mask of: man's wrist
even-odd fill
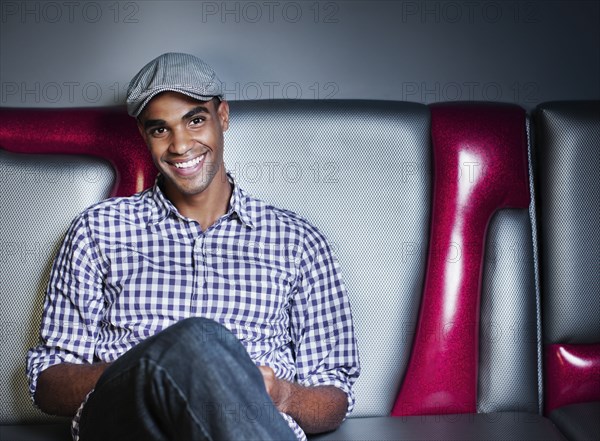
[[[290,409],[293,407],[293,397],[295,388],[301,388],[302,386],[290,382],[282,379],[278,379],[280,395],[277,402],[275,404],[278,410],[284,413],[289,414]]]

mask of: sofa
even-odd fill
[[[315,440],[599,440],[600,390],[600,189],[600,102],[545,102],[529,113],[515,104],[481,102],[420,103],[354,100],[266,100],[231,102],[231,125],[225,136],[225,164],[244,188],[254,195],[307,217],[327,236],[342,268],[353,311],[363,373],[355,384],[356,406],[352,414],[337,431],[310,437]],[[0,109],[1,219],[0,326],[0,440],[66,440],[70,436],[68,419],[45,415],[30,402],[25,374],[25,353],[37,343],[44,293],[52,260],[72,219],[84,208],[107,197],[130,195],[153,184],[156,172],[134,122],[122,107],[73,109]]]

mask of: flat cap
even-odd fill
[[[207,101],[215,97],[223,98],[221,82],[212,68],[202,60],[192,55],[183,53],[165,53],[146,64],[131,81],[127,91],[127,110],[129,115],[137,117],[152,98],[161,92],[172,91],[181,93],[201,101]]]

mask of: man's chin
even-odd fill
[[[202,193],[207,189],[207,185],[202,185],[200,186],[188,187],[176,186],[175,188],[176,192],[183,196],[189,197],[198,195]]]
[[[188,180],[191,182],[179,182],[180,180],[175,180],[170,177],[166,177],[165,181],[165,185],[166,193],[173,196],[179,195],[185,197],[189,197],[201,194],[208,188],[208,183],[202,182],[195,182]]]

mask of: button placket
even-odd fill
[[[205,270],[206,262],[205,239],[204,233],[194,239],[193,253],[194,265],[194,293],[191,300],[191,314],[196,315],[200,305],[200,315],[204,316],[207,312],[204,310],[206,303],[206,283]]]

